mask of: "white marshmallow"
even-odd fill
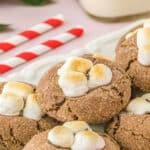
[[[142,97],[142,98],[150,103],[150,93],[146,93],[148,94],[144,94]]]
[[[1,92],[6,93],[11,93],[24,98],[25,100],[29,94],[33,93],[34,89],[31,85],[24,83],[15,81],[11,81],[7,83],[6,83],[3,88],[3,91]]]
[[[138,59],[139,63],[145,66],[149,66],[150,64],[150,45],[144,45],[146,46],[142,46],[138,51]]]
[[[144,23],[144,27],[149,28],[150,26],[150,19],[147,19]]]
[[[48,136],[48,141],[52,144],[56,146],[59,146],[65,148],[70,148],[72,145],[74,141],[74,137],[73,133],[69,128],[62,126],[57,126],[55,127],[49,131]]]
[[[62,88],[63,92],[66,96],[75,97],[84,95],[88,90],[87,80],[85,75],[83,73],[72,71],[68,72],[67,72],[63,74],[59,77],[58,82],[59,86]]]
[[[127,111],[134,114],[139,114],[139,115],[147,113],[150,113],[150,102],[149,102],[145,99],[141,97],[140,97],[133,99],[129,104],[127,107]],[[148,96],[144,95],[146,96],[142,96],[146,98],[147,97],[150,99],[149,95],[150,96],[149,94]]]
[[[92,67],[92,62],[90,60],[79,57],[72,57],[68,59],[63,66],[59,69],[58,70],[58,75],[60,75],[66,72],[71,71],[75,71],[85,73]]]
[[[100,149],[104,148],[105,144],[105,142],[103,138],[96,133],[92,131],[80,131],[82,132],[78,132],[75,136],[75,140],[71,148],[73,149],[71,150],[100,150]]]
[[[37,121],[41,119],[43,115],[43,113],[37,102],[36,97],[36,95],[34,94],[30,94],[27,99],[26,102],[26,104],[23,112],[23,116],[30,119],[37,120]]]
[[[106,85],[110,83],[112,79],[112,73],[111,69],[107,66],[103,64],[98,64],[94,66],[93,66],[90,71],[89,74],[89,78],[88,85],[90,88],[94,88],[100,86]]]
[[[140,28],[139,30],[138,28],[137,35],[137,45],[139,49],[145,45],[150,45],[150,28]]]
[[[21,111],[22,111],[24,106],[24,102],[23,98],[20,97],[10,93],[4,93],[0,95],[0,114],[3,115],[11,116],[15,116],[19,115]]]
[[[62,125],[70,129],[70,131],[71,129],[73,133],[76,133],[80,131],[87,130],[91,130],[91,129],[87,123],[83,121],[69,121],[71,122],[67,122]]]

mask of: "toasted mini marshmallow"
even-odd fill
[[[30,94],[27,99],[26,102],[26,104],[23,112],[23,116],[30,119],[37,120],[37,121],[41,119],[43,115],[43,113],[37,102],[36,95],[34,94]]]
[[[144,27],[149,28],[150,26],[150,19],[147,19],[144,23]]]
[[[127,111],[134,114],[139,114],[139,115],[143,114],[148,113],[150,112],[150,102],[149,102],[145,99],[141,97],[139,97],[134,99],[129,103],[129,105],[127,107]],[[142,96],[144,97],[148,97],[149,99],[149,95],[147,96]]]
[[[81,72],[69,71],[71,72],[67,72],[63,74],[59,77],[58,82],[59,85],[63,91],[64,95],[72,97],[75,97],[84,95],[88,90],[87,80],[86,76],[82,73]]]
[[[70,148],[72,145],[74,141],[74,137],[73,133],[69,128],[62,126],[57,126],[55,127],[49,131],[48,136],[48,141],[52,144],[56,146],[58,146],[64,148]]]
[[[23,98],[20,97],[11,93],[4,93],[0,95],[0,114],[3,115],[11,116],[15,116],[19,115],[21,111],[22,111],[24,106],[24,102]]]
[[[150,28],[140,28],[139,30],[138,28],[137,35],[137,45],[139,49],[145,45],[150,45]]]
[[[150,64],[150,45],[144,45],[146,46],[142,46],[138,51],[138,59],[139,63],[145,66],[149,66]]]
[[[92,67],[89,73],[89,78],[88,85],[90,88],[94,88],[98,86],[101,86],[106,85],[110,83],[112,79],[112,73],[111,69],[107,66],[103,64],[96,64],[96,65]]]
[[[71,122],[67,122],[62,125],[70,129],[70,131],[71,129],[73,133],[76,133],[80,131],[87,130],[91,130],[91,129],[87,123],[83,121],[69,121]]]
[[[11,93],[24,98],[25,100],[29,94],[33,93],[34,89],[31,85],[25,83],[14,81],[9,81],[11,82],[7,82],[4,86],[3,91],[3,93]]]
[[[147,93],[143,95],[142,98],[148,102],[150,103],[150,93]]]
[[[71,148],[73,149],[71,150],[99,150],[103,148],[104,148],[105,144],[105,142],[103,138],[96,133],[92,131],[82,131],[78,132],[75,136],[75,139],[73,144]]]
[[[93,58],[97,58],[104,59],[111,60],[111,58],[103,55],[99,53],[95,53],[94,55],[93,53]]]
[[[84,73],[88,71],[92,66],[92,62],[90,60],[79,57],[72,57],[68,59],[63,66],[59,69],[58,70],[58,75],[60,75],[66,72],[71,71],[75,71]]]

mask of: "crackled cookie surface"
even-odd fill
[[[0,150],[22,150],[22,149],[27,142],[36,134],[42,131],[49,129],[57,123],[53,120],[43,116],[43,113],[37,104],[34,92],[34,88],[33,86],[26,83],[18,82],[11,81],[11,82],[4,83],[0,83]]]
[[[123,36],[120,40],[116,48],[116,61],[121,67],[125,69],[125,70],[129,75],[132,81],[133,85],[137,87],[143,91],[150,91],[150,39],[150,21],[148,20],[146,21],[145,21],[144,25],[139,26],[133,29]]]
[[[131,101],[127,107],[127,112],[122,114],[120,114],[118,118],[116,117],[109,126],[107,130],[110,135],[121,145],[122,149],[127,150],[149,150],[150,148],[150,129],[149,131],[150,125],[150,95],[149,93],[142,96],[143,97],[138,97],[132,100]]]
[[[112,117],[120,112],[127,104],[130,98],[131,92],[130,85],[130,81],[123,70],[115,65],[112,61],[97,55],[84,55],[84,56],[70,59],[65,62],[59,64],[50,69],[42,78],[39,83],[36,91],[37,97],[38,102],[44,112],[50,116],[64,122],[72,120],[83,120],[89,123],[99,123],[108,121]]]
[[[46,131],[34,136],[28,143],[24,148],[23,150],[120,150],[120,148],[118,144],[110,137],[107,135],[103,133],[97,133],[93,131],[92,130],[86,122],[82,121],[70,121],[72,122],[67,122],[60,126],[57,126],[53,128],[49,131]]]

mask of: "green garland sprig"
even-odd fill
[[[52,0],[22,0],[24,3],[36,6],[39,6],[47,4]]]
[[[0,24],[0,32],[1,32],[5,31],[9,29],[9,25],[7,24]]]
[[[39,6],[48,4],[49,3],[53,1],[51,0],[20,0],[27,4],[35,6]],[[9,25],[7,24],[1,24],[0,22],[0,32],[1,32],[5,31],[9,29]]]

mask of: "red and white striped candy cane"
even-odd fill
[[[22,52],[11,58],[7,60],[0,64],[0,74],[2,74],[13,69],[18,66],[22,64],[26,63],[31,60],[38,57],[44,53],[45,53],[58,47],[63,45],[68,42],[79,37],[83,34],[83,28],[79,26],[72,28],[67,31],[66,32],[61,34],[46,41],[45,41],[38,45],[29,49],[26,51]]]
[[[10,38],[2,42],[0,42],[0,54],[9,51],[22,43],[23,43],[32,39],[36,37],[37,37],[43,33],[52,29],[56,27],[61,25],[63,23],[64,19],[63,20],[63,15],[59,14],[60,15],[57,15],[44,21],[43,22],[32,27],[24,31],[17,34],[17,35]]]

